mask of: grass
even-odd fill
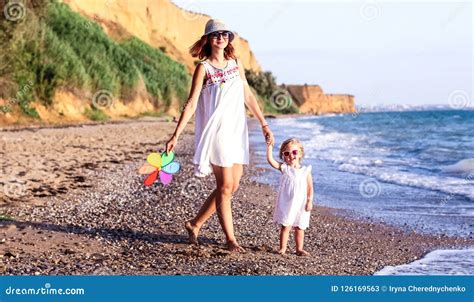
[[[186,101],[191,79],[184,65],[167,56],[165,47],[155,48],[134,37],[120,42],[112,40],[98,24],[72,11],[66,4],[53,0],[37,0],[34,4],[26,2],[28,14],[22,22],[0,21],[0,44],[3,59],[11,63],[8,68],[0,70],[0,77],[9,78],[15,87],[0,88],[0,97],[13,99],[25,115],[35,118],[40,118],[38,112],[30,105],[37,100],[47,106],[51,106],[55,93],[60,89],[76,92],[80,95],[92,94],[100,90],[107,90],[123,102],[136,94],[140,81],[144,80],[147,93],[150,95],[157,112],[145,112],[143,116],[160,116],[177,100],[180,107]],[[275,79],[271,72],[256,73],[246,69],[246,74],[250,84],[260,96],[263,112],[278,114],[299,112],[294,105],[279,111],[272,107],[269,101],[270,96],[277,87]],[[102,121],[109,118],[103,111],[91,107],[83,113],[91,120]]]
[[[247,80],[253,91],[259,98],[259,102],[262,107],[263,112],[267,114],[288,114],[299,113],[299,110],[296,105],[292,102],[280,109],[276,106],[272,106],[271,101],[273,93],[282,93],[286,90],[277,85],[275,76],[271,72],[267,71],[263,72],[256,72],[252,70],[247,70],[246,68],[245,72]],[[287,92],[288,96],[290,94]]]
[[[97,108],[93,107],[91,108],[93,109],[87,109],[84,111],[84,115],[88,118],[93,121],[107,121],[109,118],[103,111]]]
[[[160,111],[148,111],[141,113],[140,116],[157,117],[161,117],[165,116],[165,113]]]
[[[7,105],[0,105],[0,111],[4,113],[8,113],[12,111],[11,106]]]
[[[300,113],[299,109],[292,103],[288,106],[284,108],[280,109],[275,108],[270,102],[270,101],[265,100],[263,103],[263,112],[266,114],[293,114]]]
[[[154,48],[136,38],[132,38],[121,45],[130,54],[133,59],[135,64],[144,77],[147,90],[155,97],[165,100],[167,107],[171,104],[172,98],[177,97],[181,102],[182,105],[186,99],[189,86],[190,78],[184,65],[178,64],[167,56],[163,51]]]
[[[31,103],[38,100],[45,105],[51,105],[56,91],[62,89],[79,92],[84,95],[101,90],[106,90],[123,100],[134,94],[141,77],[145,82],[147,91],[152,97],[155,107],[165,111],[175,97],[181,105],[185,101],[190,82],[190,77],[184,66],[168,57],[163,50],[152,47],[136,38],[119,43],[111,39],[98,24],[72,11],[68,5],[52,0],[38,0],[39,5],[27,7],[28,13],[22,23],[4,21],[0,23],[0,47],[13,56],[5,58],[13,62],[11,68],[0,71],[0,77],[10,77],[16,85],[12,90],[16,92],[30,82],[34,83],[33,88],[22,95],[16,102],[27,116],[39,117],[38,113],[31,107]],[[103,119],[107,116],[99,110],[92,109],[84,113],[91,119]]]

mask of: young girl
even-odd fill
[[[272,152],[273,144],[267,146],[267,160],[272,167],[281,171],[282,175],[280,182],[278,196],[274,212],[274,221],[281,226],[280,233],[280,245],[279,254],[285,254],[291,227],[295,229],[296,254],[300,256],[307,256],[310,254],[303,249],[304,235],[304,230],[309,226],[310,212],[312,210],[313,190],[313,185],[311,173],[312,165],[302,166],[300,162],[304,155],[304,150],[302,145],[296,138],[290,138],[283,142],[279,151],[279,156],[285,163],[281,163],[274,160]]]
[[[191,56],[201,59],[194,72],[189,98],[185,104],[174,133],[166,144],[166,152],[171,152],[176,146],[180,135],[195,112],[195,153],[193,159],[195,166],[195,176],[204,177],[213,173],[216,180],[216,187],[204,202],[196,216],[185,223],[185,228],[188,233],[190,243],[197,244],[199,232],[204,224],[216,211],[225,236],[227,249],[233,252],[242,252],[246,251],[238,243],[234,233],[233,221],[231,205],[231,196],[238,189],[244,165],[249,163],[248,135],[245,105],[249,109],[262,126],[262,132],[267,144],[273,143],[273,135],[247,82],[242,62],[236,56],[232,42],[235,34],[221,21],[212,19],[206,23],[203,36],[193,44],[190,50]]]

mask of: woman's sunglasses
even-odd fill
[[[230,32],[227,31],[223,32],[214,32],[208,35],[213,39],[218,39],[220,35],[224,39],[228,39],[230,35]]]
[[[294,156],[298,155],[299,150],[295,149],[296,150],[289,151],[285,151],[284,150],[283,155],[287,157],[291,154],[295,155]]]

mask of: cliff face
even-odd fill
[[[186,65],[191,73],[194,69],[194,61],[198,59],[189,56],[189,47],[202,36],[206,22],[211,18],[207,15],[199,14],[181,9],[169,0],[69,0],[62,0],[75,11],[97,22],[102,26],[109,36],[119,39],[129,36],[135,36],[152,46],[157,48],[162,47],[170,57]],[[250,48],[247,40],[243,39],[237,35],[233,42],[237,53],[246,68],[260,72],[261,68]]]
[[[165,52],[167,56],[176,61],[185,65],[189,74],[194,71],[196,58],[191,57],[189,53],[189,47],[202,36],[206,22],[210,19],[210,16],[194,13],[180,8],[168,0],[58,0],[69,6],[72,11],[98,23],[107,35],[114,40],[120,42],[135,37],[155,48],[159,48]],[[11,112],[0,112],[0,125],[45,123],[52,124],[83,122],[88,121],[91,117],[86,115],[87,110],[91,110],[94,97],[98,91],[84,91],[60,87],[52,96],[52,102],[50,106],[45,106],[38,100],[31,100],[30,107],[36,110],[39,119],[34,119],[30,116],[24,114],[17,104],[13,95],[0,94],[0,105],[11,107]],[[141,114],[164,109],[158,107],[154,98],[147,89],[145,85],[145,79],[141,76],[137,87],[124,99],[118,94],[107,98],[107,106],[99,108],[111,119],[127,117],[133,117]],[[251,50],[247,41],[236,34],[233,44],[240,59],[246,68],[261,72],[260,66]],[[173,96],[165,112],[173,116],[178,116],[180,106],[177,97]],[[163,73],[163,78],[170,75]]]
[[[136,37],[153,47],[162,49],[168,56],[180,63],[184,64],[189,72],[193,71],[196,58],[192,58],[188,52],[189,47],[202,35],[205,24],[211,17],[183,10],[168,0],[60,0],[68,5],[75,13],[66,16],[72,17],[79,14],[98,23],[109,37],[116,41],[122,41],[132,37]],[[35,109],[39,120],[34,120],[30,115],[26,116],[15,100],[15,95],[8,95],[0,90],[0,106],[11,106],[12,110],[6,113],[0,112],[0,125],[40,123],[70,123],[87,121],[95,118],[86,112],[91,109],[98,91],[84,91],[60,87],[53,95],[51,105],[45,106],[37,99],[31,98],[31,108]],[[179,101],[175,95],[168,105],[158,104],[164,108],[157,108],[156,95],[151,95],[146,85],[146,80],[142,72],[138,85],[124,100],[118,92],[107,98],[107,106],[100,108],[107,116],[113,119],[127,117],[131,117],[158,110],[165,110],[168,115],[179,116]],[[302,113],[310,113],[314,114],[329,113],[355,112],[353,95],[344,95],[324,94],[321,88],[316,85],[289,85],[288,89]],[[237,35],[233,43],[238,55],[246,68],[259,72],[261,69],[254,55],[250,49],[248,42]],[[88,23],[81,19],[81,32],[87,32],[91,29]],[[169,74],[161,72],[159,74],[166,78]],[[42,83],[34,83],[29,86],[36,86]],[[181,73],[186,73],[180,66]],[[70,43],[66,39],[63,43]]]
[[[294,101],[299,108],[301,113],[321,114],[324,113],[350,113],[355,112],[355,105],[354,96],[343,94],[325,94],[319,85],[287,85],[284,87],[288,90]]]

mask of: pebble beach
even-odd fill
[[[344,211],[315,205],[305,239],[305,249],[312,254],[308,257],[299,257],[294,254],[294,242],[291,236],[288,255],[278,255],[278,228],[271,221],[276,191],[274,187],[254,181],[263,170],[254,166],[254,162],[244,168],[244,174],[239,188],[232,198],[234,225],[239,243],[246,249],[247,253],[230,253],[224,249],[224,237],[216,216],[212,217],[200,232],[200,245],[189,245],[184,222],[194,216],[215,185],[213,177],[197,178],[193,177],[193,124],[189,125],[181,137],[175,150],[182,168],[168,187],[157,182],[151,187],[144,187],[143,178],[137,172],[149,153],[162,150],[176,123],[158,118],[145,118],[112,123],[51,127],[5,128],[0,130],[1,175],[0,184],[0,273],[4,275],[371,275],[384,267],[403,264],[416,260],[434,249],[460,247],[472,245],[473,239],[426,235],[393,227],[368,219],[356,218]]]

